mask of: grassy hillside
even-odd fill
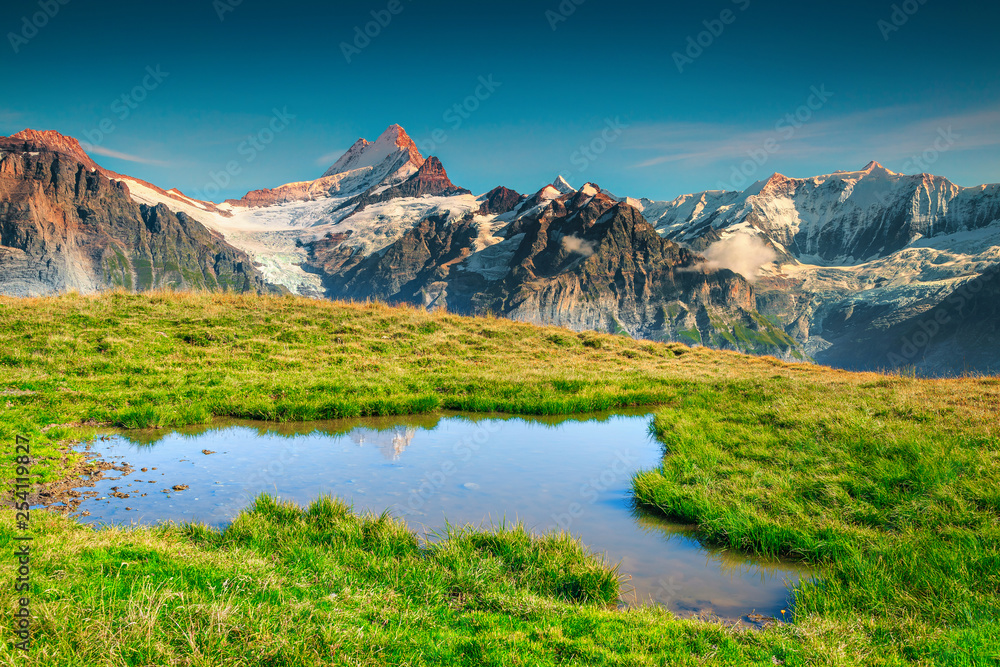
[[[452,409],[548,414],[659,404],[656,430],[665,447],[664,467],[635,478],[636,499],[649,508],[697,525],[705,538],[737,549],[790,556],[816,564],[821,578],[799,591],[794,623],[762,631],[739,631],[672,618],[657,609],[620,612],[606,605],[618,595],[615,576],[565,538],[532,539],[517,530],[455,534],[439,548],[427,549],[388,517],[353,517],[336,501],[322,500],[304,510],[262,498],[222,533],[191,526],[93,532],[54,515],[35,515],[34,608],[41,633],[31,656],[14,655],[6,623],[0,664],[36,665],[605,664],[913,664],[988,665],[1000,662],[1000,503],[999,382],[993,378],[929,381],[836,371],[720,352],[407,309],[256,296],[112,294],[25,300],[0,299],[0,441],[9,452],[16,432],[34,436],[39,478],[56,479],[70,462],[59,445],[86,422],[133,427],[202,423],[215,416],[300,420]],[[9,551],[13,523],[5,517],[0,542]],[[13,574],[13,559],[0,560],[4,578]]]

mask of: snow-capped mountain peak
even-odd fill
[[[872,161],[862,169],[862,173],[881,174],[892,176],[896,176],[901,175],[886,168],[877,161]]]
[[[406,156],[405,162],[411,164],[417,169],[423,165],[424,159],[413,141],[401,126],[394,124],[388,128],[372,143],[362,137],[335,163],[322,176],[327,177],[360,169],[375,168],[402,155]]]
[[[568,182],[564,177],[560,175],[551,185],[553,187],[562,194],[566,194],[575,193],[576,191]]]
[[[961,188],[941,177],[898,174],[873,161],[859,171],[840,171],[810,178],[789,178],[776,173],[765,181],[759,181],[742,192],[706,193],[685,196],[669,202],[650,202],[644,209],[654,226],[670,239],[687,243],[729,229],[752,227],[786,251],[785,261],[795,259],[808,263],[832,265],[856,265],[895,253],[916,240],[982,228],[1000,219],[1000,185],[981,188]]]
[[[232,207],[263,207],[283,203],[331,198],[339,199],[338,205],[363,193],[381,188],[385,190],[404,182],[419,171],[425,162],[416,145],[400,125],[391,125],[373,142],[361,138],[317,180],[287,183],[276,188],[250,191],[240,200],[226,200]]]

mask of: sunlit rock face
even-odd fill
[[[279,292],[277,288],[268,284],[247,255],[225,242],[223,238],[183,213],[175,214],[164,205],[148,206],[133,202],[127,183],[110,179],[84,155],[78,154],[76,141],[54,142],[52,136],[43,136],[47,143],[37,143],[30,137],[0,139],[0,294],[19,296],[44,295],[76,290],[87,294],[114,286],[136,291],[162,287],[259,292]]]
[[[310,266],[323,275],[327,293],[331,298],[370,299],[409,303],[466,314],[495,314],[526,322],[558,325],[581,331],[594,330],[660,340],[680,340],[722,348],[759,351],[790,357],[798,352],[793,342],[756,313],[754,289],[743,276],[711,267],[703,257],[661,237],[634,206],[617,201],[590,185],[563,194],[552,185],[530,197],[513,196],[497,191],[482,197],[488,208],[498,199],[507,200],[498,207],[511,209],[497,216],[471,212],[457,220],[444,215],[430,215],[381,251],[362,257],[350,251],[346,238],[331,235],[310,244]]]

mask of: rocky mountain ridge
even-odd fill
[[[669,202],[641,201],[641,207],[662,234],[701,251],[741,234],[757,238],[773,249],[777,260],[763,266],[757,284],[760,312],[783,326],[819,362],[842,366],[866,356],[858,348],[858,340],[872,343],[892,334],[898,324],[936,307],[954,292],[1000,263],[1000,184],[962,188],[939,176],[896,174],[874,161],[861,170],[841,172],[805,179],[793,179],[777,174],[741,192],[708,191],[679,197]],[[941,364],[948,356],[929,349],[928,357],[915,359],[912,364],[922,372],[941,374],[962,372],[963,366]]]
[[[795,357],[804,352],[825,363],[842,366],[863,362],[859,344],[875,349],[908,322],[915,322],[1000,264],[1000,185],[962,188],[939,176],[895,174],[874,161],[861,170],[797,179],[776,174],[742,192],[706,191],[662,202],[616,196],[590,183],[577,190],[561,177],[529,196],[501,186],[478,197],[453,184],[438,158],[422,156],[401,127],[392,125],[374,143],[361,139],[317,180],[249,192],[244,198],[215,205],[100,169],[72,139],[53,133],[29,133],[8,139],[8,149],[23,153],[31,141],[124,185],[135,204],[158,205],[200,222],[251,258],[263,279],[304,295],[359,299],[375,298],[471,313],[494,313],[522,320]],[[912,366],[927,373],[956,373],[933,343]],[[989,320],[989,307],[972,311]]]
[[[247,255],[226,243],[224,239],[184,213],[174,214],[166,205],[148,206],[133,201],[126,181],[110,179],[90,160],[81,161],[72,143],[48,144],[54,137],[42,137],[44,143],[35,143],[35,137],[0,138],[0,293],[17,296],[37,296],[73,290],[89,292],[115,287],[138,291],[159,288],[226,290],[261,293],[282,291],[266,282]]]
[[[512,191],[492,191],[492,200],[505,200],[504,210],[521,204],[510,221],[470,212],[456,222],[440,216],[427,217],[383,250],[360,259],[343,249],[344,238],[332,234],[309,244],[311,269],[323,275],[328,297],[409,303],[467,314],[496,314],[521,321],[624,334],[656,340],[680,340],[722,348],[802,358],[793,340],[757,313],[753,288],[743,277],[729,271],[707,270],[701,257],[661,237],[633,206],[612,199],[590,185],[563,194],[550,185],[526,200]],[[482,197],[488,209],[491,195]]]
[[[860,171],[837,173],[805,179],[795,179],[776,174],[742,192],[711,191],[682,196],[670,202],[643,201],[643,211],[666,237],[692,244],[738,226],[765,236],[784,256],[819,265],[857,265],[893,254],[917,240],[980,229],[1000,219],[1000,184],[963,189],[944,178],[928,174],[908,175],[894,173],[873,161]]]

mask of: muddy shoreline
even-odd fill
[[[73,449],[78,445],[85,444],[86,440],[66,440],[56,444],[61,454],[59,468],[64,472],[59,479],[45,483],[35,483],[28,495],[27,501],[33,509],[43,508],[66,514],[74,514],[85,499],[99,496],[98,492],[93,490],[97,482],[107,479],[116,479],[110,476],[117,473],[121,478],[130,474],[135,470],[126,462],[117,463],[103,459],[97,453],[90,451],[91,445],[87,444],[82,451]],[[110,426],[96,422],[53,425],[45,428],[43,432],[57,426],[79,428]],[[7,508],[13,507],[13,500],[5,496],[0,502],[0,506]],[[79,454],[82,458],[73,462],[74,454]],[[90,512],[84,512],[79,516],[88,516]],[[38,459],[32,458],[33,464]]]

